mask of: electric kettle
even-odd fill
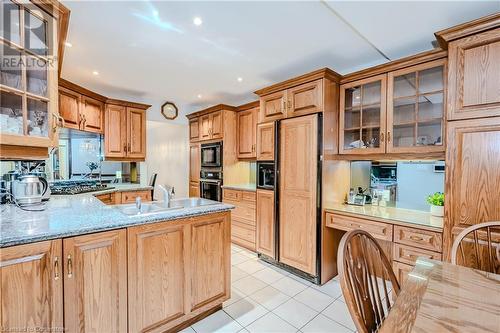
[[[11,190],[14,197],[17,203],[22,206],[27,205],[31,205],[40,204],[43,197],[49,189],[48,185],[46,181],[42,181],[38,176],[34,175],[22,175],[13,181]]]

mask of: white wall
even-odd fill
[[[148,183],[151,175],[154,173],[158,174],[156,185],[163,184],[167,184],[175,187],[176,197],[188,197],[189,159],[189,149],[188,126],[184,124],[178,124],[153,121],[147,121],[147,150],[146,161],[140,165],[141,179],[141,183]],[[156,186],[154,195],[156,199],[162,200],[162,193]]]

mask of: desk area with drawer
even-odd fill
[[[400,283],[404,282],[408,274],[413,268],[418,257],[442,260],[443,243],[442,230],[442,218],[433,217],[424,212],[397,210],[402,217],[396,216],[394,208],[386,207],[359,207],[340,204],[326,204],[324,211],[324,220],[326,226],[337,230],[341,233],[359,229],[364,230],[374,237],[381,246],[385,254],[392,263],[394,271]],[[334,250],[338,252],[338,243]]]
[[[223,202],[231,204],[235,206],[231,213],[231,241],[236,244],[252,251],[256,250],[256,190],[239,190],[232,188],[223,188]]]

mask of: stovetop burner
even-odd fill
[[[113,187],[109,187],[94,180],[70,180],[66,181],[58,181],[50,184],[51,195],[70,195],[98,191],[102,190],[113,189]]]

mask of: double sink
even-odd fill
[[[201,198],[183,198],[181,199],[173,199],[169,201],[168,205],[165,205],[163,201],[143,203],[139,206],[134,203],[130,204],[116,205],[115,208],[119,210],[123,214],[131,216],[136,215],[147,215],[159,213],[174,210],[188,208],[194,208],[204,206],[219,204],[219,202]]]

